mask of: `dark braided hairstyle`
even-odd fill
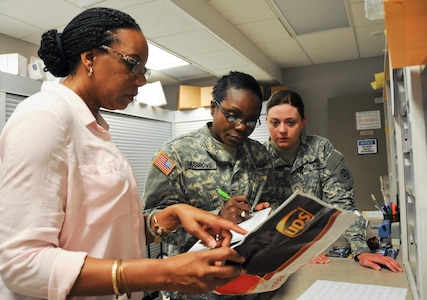
[[[117,29],[124,28],[135,29],[141,31],[139,26],[134,19],[125,13],[114,9],[97,7],[85,10],[70,21],[70,22],[64,29],[62,34],[53,29],[46,32],[42,35],[41,43],[38,52],[39,57],[44,61],[45,65],[44,70],[50,72],[55,76],[60,77],[64,77],[70,74],[75,74],[77,67],[80,63],[80,55],[81,53],[103,45],[109,45],[116,40],[114,34]]]
[[[263,97],[262,92],[260,87],[258,83],[251,75],[236,71],[230,71],[228,75],[225,75],[220,78],[215,85],[212,92],[212,96],[214,100],[220,103],[226,98],[228,90],[232,88],[238,89],[242,89],[252,91],[257,97],[261,104]]]

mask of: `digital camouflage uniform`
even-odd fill
[[[209,129],[212,123],[208,122],[204,127],[177,138],[165,144],[155,156],[148,173],[143,197],[146,213],[150,212],[150,217],[157,210],[179,203],[184,203],[218,214],[228,200],[218,195],[217,189],[220,188],[230,195],[248,195],[250,204],[252,208],[259,202],[269,202],[274,209],[278,206],[275,194],[274,173],[272,168],[270,156],[263,145],[255,140],[247,139],[237,150],[235,163],[230,156],[211,135]],[[169,256],[187,251],[197,240],[180,228],[174,233],[162,239],[169,245],[168,252]],[[212,293],[204,295],[189,295],[178,292],[167,292],[163,293],[174,299],[268,299],[272,297],[272,293],[243,296],[220,296]],[[168,167],[162,170],[154,164],[162,156]]]
[[[293,164],[289,165],[280,157],[270,139],[265,145],[272,157],[279,197],[284,200],[297,190],[313,195],[322,200],[328,203],[347,210],[353,211],[357,210],[354,203],[353,184],[354,180],[342,155],[339,151],[335,149],[330,141],[324,137],[301,135],[300,144]],[[360,215],[351,226],[345,231],[344,236],[350,245],[352,253],[355,256],[363,252],[369,252],[370,250],[366,242],[366,220]]]

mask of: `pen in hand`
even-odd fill
[[[231,198],[227,193],[220,188],[217,188],[217,191],[219,195],[225,199],[227,199],[227,200]],[[253,213],[253,212],[252,208],[248,213]],[[244,217],[246,214],[246,212],[243,213],[245,214],[241,217]],[[247,203],[246,201],[245,203]]]
[[[230,199],[230,197],[227,193],[222,190],[223,189],[218,188],[217,191],[219,195],[225,199],[228,199],[226,200]]]

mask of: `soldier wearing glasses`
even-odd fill
[[[262,93],[259,85],[252,76],[238,72],[231,72],[218,80],[213,89],[210,109],[213,120],[197,130],[176,138],[165,144],[155,156],[147,177],[144,198],[146,210],[152,215],[157,211],[178,203],[190,204],[206,211],[210,211],[236,223],[246,219],[250,211],[262,209],[271,206],[276,208],[275,187],[271,162],[268,154],[262,144],[248,137],[260,123],[259,118],[262,106]],[[182,228],[162,239],[169,244],[169,255],[185,252],[197,241]],[[164,292],[172,299],[239,299],[239,296],[219,296],[211,293],[204,295],[186,295],[175,292]],[[262,298],[260,294],[243,296],[243,299]]]

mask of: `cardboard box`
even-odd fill
[[[391,59],[392,69],[402,68],[407,66],[422,65],[427,64],[427,35],[424,28],[427,22],[427,0],[400,1],[396,0],[384,1],[385,20],[385,24],[388,47],[388,51]]]
[[[204,87],[198,86],[180,85],[178,93],[178,110],[194,109],[202,107],[209,107],[212,99],[212,94],[213,86],[208,86]]]
[[[200,88],[201,87],[197,86],[179,85],[178,98],[178,110],[189,109],[199,108],[200,106]]]
[[[262,86],[263,97],[263,101],[264,101],[268,100],[273,93],[279,90],[286,90],[289,88],[286,86]]]
[[[272,94],[277,91],[282,90],[288,90],[288,87],[286,86],[272,86],[271,89],[271,94]]]
[[[0,71],[5,72],[16,75],[27,77],[27,69],[28,59],[18,53],[11,53],[9,54],[0,54]]]
[[[200,95],[200,106],[203,107],[209,107],[211,102],[213,99],[212,95],[213,87],[215,86],[207,86],[205,87],[201,87],[200,90],[201,90]]]

